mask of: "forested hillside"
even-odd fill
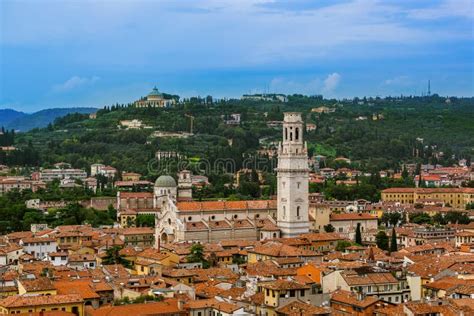
[[[351,159],[354,166],[363,170],[398,169],[402,162],[428,162],[449,165],[459,158],[470,158],[474,156],[474,100],[470,98],[445,98],[440,96],[373,99],[357,99],[349,101],[325,100],[320,97],[290,96],[288,103],[241,100],[233,100],[213,102],[209,99],[192,98],[172,108],[147,108],[137,109],[130,105],[115,105],[99,110],[94,120],[83,114],[72,114],[57,119],[47,127],[16,135],[15,144],[36,160],[26,159],[28,165],[47,166],[59,161],[70,162],[74,167],[88,168],[90,164],[100,162],[111,165],[121,170],[135,171],[147,175],[149,171],[148,165],[157,150],[175,151],[195,160],[206,159],[212,162],[219,158],[230,158],[235,160],[238,168],[247,156],[254,155],[259,148],[279,142],[282,130],[268,123],[282,120],[284,111],[303,111],[306,123],[316,124],[316,130],[305,132],[311,155],[320,154],[327,156],[329,165],[334,157],[343,156]],[[190,132],[191,115],[193,119],[193,136],[186,138],[152,137],[153,131]],[[140,119],[148,128],[127,130],[119,127],[120,120]],[[241,114],[241,122],[237,125],[226,125],[224,121],[232,113]],[[310,110],[323,106],[335,109],[333,113],[315,113]],[[12,164],[16,163],[14,155],[7,157],[3,155],[0,160]],[[19,159],[18,163],[25,163],[24,159]]]

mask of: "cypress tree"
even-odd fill
[[[396,252],[398,250],[397,243],[397,238],[396,234],[395,227],[393,227],[392,232],[390,247],[390,252]]]
[[[355,243],[361,245],[362,243],[362,239],[360,227],[360,223],[358,223],[357,226],[355,234]]]

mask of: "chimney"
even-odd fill
[[[160,252],[161,246],[161,238],[162,237],[158,236],[158,241],[157,246],[158,252]]]

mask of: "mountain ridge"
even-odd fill
[[[44,127],[55,120],[56,118],[64,116],[71,113],[79,113],[86,114],[95,112],[98,108],[88,107],[76,107],[74,108],[56,108],[44,109],[30,114],[10,109],[0,109],[0,126],[3,126],[7,129],[12,129],[23,132],[31,130],[31,129]]]

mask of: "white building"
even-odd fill
[[[68,264],[68,253],[66,252],[54,252],[49,254],[49,259],[51,263],[55,266],[63,266]]]
[[[330,215],[330,224],[334,227],[336,232],[346,238],[354,239],[356,230],[358,225],[360,224],[360,228],[362,235],[366,232],[372,231],[376,231],[378,227],[378,222],[377,217],[366,213],[344,213],[338,214],[334,213]]]
[[[18,264],[19,260],[19,259],[23,254],[23,250],[20,246],[13,244],[9,244],[11,245],[0,245],[0,266],[10,265],[14,265]]]
[[[278,184],[277,201],[278,205],[277,218],[277,222],[283,237],[295,237],[301,234],[309,232],[308,201],[308,190],[309,172],[308,163],[307,146],[303,139],[303,122],[301,117],[301,113],[291,112],[284,113],[283,134],[283,142],[279,143],[278,156],[277,180]]]
[[[57,179],[61,180],[62,179],[79,179],[83,180],[87,177],[87,173],[83,170],[79,169],[45,169],[40,172],[40,180],[45,181],[51,181]]]
[[[30,237],[28,238],[22,238],[19,243],[23,248],[24,253],[30,254],[37,259],[42,260],[48,257],[49,253],[56,252],[57,250],[57,243],[54,238]]]

